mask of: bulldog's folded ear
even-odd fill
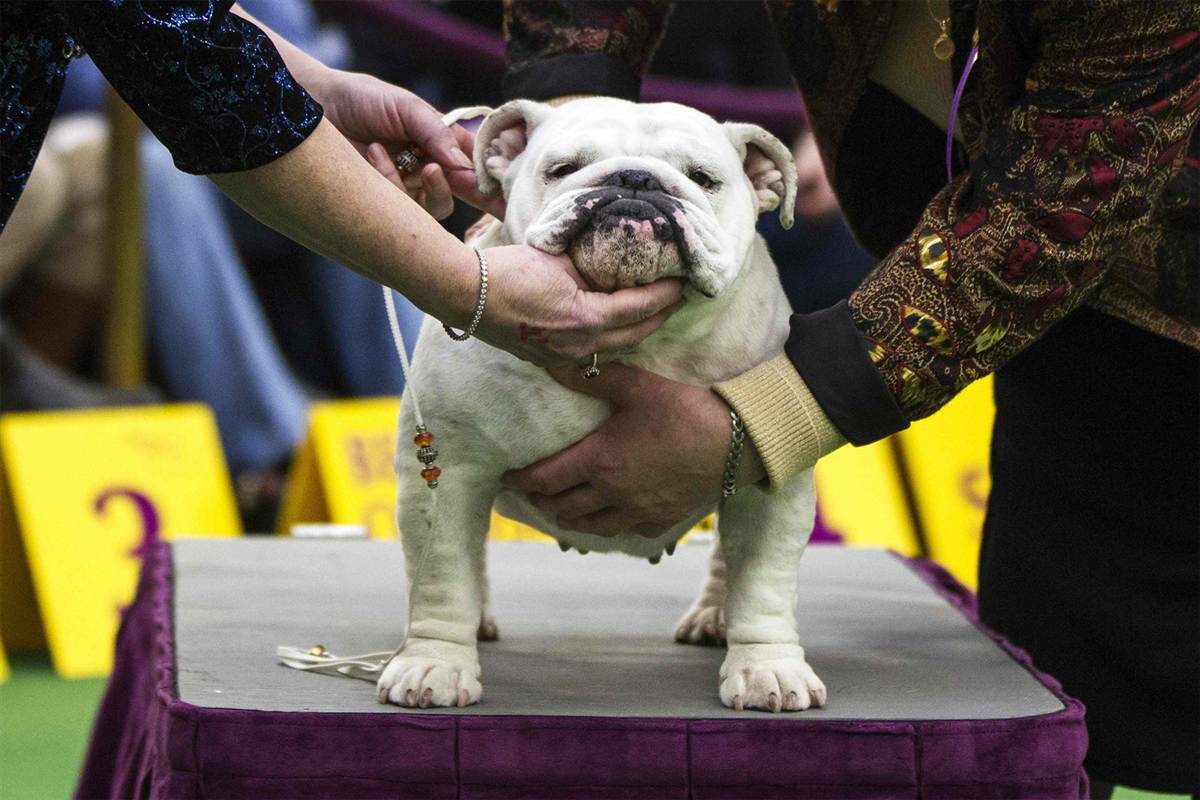
[[[503,179],[514,160],[524,151],[528,139],[536,128],[553,110],[551,106],[528,100],[515,100],[506,103],[490,113],[482,123],[476,135],[474,151],[474,159],[479,189],[484,194],[495,194],[500,191]]]
[[[731,141],[742,157],[745,171],[754,189],[758,202],[757,212],[769,211],[778,208],[781,224],[786,230],[793,226],[797,185],[796,170],[792,153],[778,138],[759,126],[745,123],[725,123],[724,128]]]

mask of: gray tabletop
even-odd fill
[[[201,707],[290,711],[683,718],[747,718],[720,705],[716,675],[725,650],[678,645],[671,641],[675,623],[697,592],[705,571],[709,546],[686,545],[656,566],[621,555],[562,553],[552,543],[490,542],[489,553],[493,600],[502,639],[480,645],[485,688],[482,703],[469,708],[418,711],[378,705],[372,685],[362,681],[297,672],[275,662],[275,646],[322,644],[338,655],[388,650],[399,644],[406,616],[402,550],[398,542],[330,541],[245,537],[233,540],[198,539],[177,541],[173,545],[175,638],[180,699]],[[830,691],[827,708],[771,718],[859,720],[996,719],[1053,713],[1064,708],[1061,702],[895,557],[881,550],[814,546],[803,555],[798,603],[799,630],[810,661]]]

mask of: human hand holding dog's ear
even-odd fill
[[[479,191],[475,171],[457,166],[450,168],[436,161],[427,162],[419,172],[405,175],[400,172],[387,148],[378,143],[372,143],[366,150],[366,158],[378,172],[416,201],[429,213],[437,219],[444,219],[453,211],[455,196],[496,219],[503,219],[507,208],[503,194],[485,195]],[[446,129],[454,136],[460,146],[459,152],[464,152],[470,159],[473,145],[472,136],[457,124]]]
[[[807,131],[799,137],[794,147],[794,154],[797,176],[796,212],[804,217],[818,218],[835,213],[838,209],[838,202],[825,172],[821,158],[811,131]]]
[[[330,68],[278,35],[236,4],[232,11],[254,23],[270,37],[295,78],[322,106],[325,117],[376,170],[437,219],[442,219],[453,210],[453,193],[478,208],[502,219],[505,211],[504,198],[485,196],[478,191],[472,158],[473,136],[459,125],[446,126],[439,111],[412,92],[365,74]],[[427,162],[418,174],[401,175],[391,158],[396,154],[412,147]]]
[[[364,74],[327,70],[317,89],[327,117],[383,176],[419,203],[435,218],[443,219],[453,211],[453,200],[456,195],[475,207],[500,218],[504,217],[505,205],[503,196],[485,196],[478,189],[472,158],[473,136],[458,124],[446,126],[439,111],[411,92]],[[398,170],[393,160],[395,153],[413,147],[427,162],[420,171],[405,175]]]
[[[617,363],[604,363],[597,378],[585,381],[575,365],[550,371],[564,386],[610,401],[614,413],[592,434],[554,455],[504,476],[505,486],[527,493],[535,506],[556,516],[560,527],[605,536],[632,532],[652,539],[713,503],[721,496],[721,480],[731,439],[729,406],[711,390],[677,382],[648,371]],[[738,485],[756,482],[766,474],[750,440],[745,440]]]
[[[648,285],[609,292],[592,292],[566,256],[549,254],[523,244],[485,249],[489,264],[489,284],[486,308],[477,332],[478,338],[543,367],[576,362],[594,352],[617,350],[633,346],[660,327],[682,303],[682,281],[667,278]],[[464,305],[463,311],[469,319],[469,308]],[[474,301],[469,292],[464,297]]]

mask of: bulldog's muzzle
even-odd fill
[[[728,236],[711,210],[697,205],[693,200],[670,193],[653,172],[629,167],[612,172],[590,186],[561,193],[547,204],[525,232],[526,243],[552,253],[567,253],[581,275],[594,289],[607,291],[650,283],[664,277],[683,277],[704,296],[714,297],[735,269],[728,261],[733,255]]]
[[[685,237],[678,223],[684,214],[679,201],[666,193],[657,178],[647,171],[631,169],[614,172],[601,185],[576,195],[572,229],[568,233],[568,248],[574,263],[587,280],[597,288],[608,289],[644,284],[665,276],[686,274]]]

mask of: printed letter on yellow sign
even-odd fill
[[[105,675],[111,668],[112,650],[120,609],[131,601],[140,565],[138,554],[158,540],[182,536],[233,536],[241,531],[227,471],[211,412],[199,404],[158,407],[7,415],[0,419],[0,447],[6,479],[54,666],[61,676],[74,677]],[[4,608],[19,607],[21,598],[5,597]],[[14,521],[13,509],[5,509],[6,520]],[[13,590],[6,584],[1,591],[5,596]]]
[[[286,534],[294,524],[329,522],[364,526],[371,538],[395,538],[396,477],[393,467],[399,399],[385,399],[333,401],[315,404],[311,411],[309,434],[294,462],[281,511],[279,527]],[[536,539],[545,541],[546,537],[531,528],[493,513],[490,534],[495,539]],[[414,448],[401,454],[400,467],[421,470]],[[442,451],[439,463],[452,476],[454,455]]]

